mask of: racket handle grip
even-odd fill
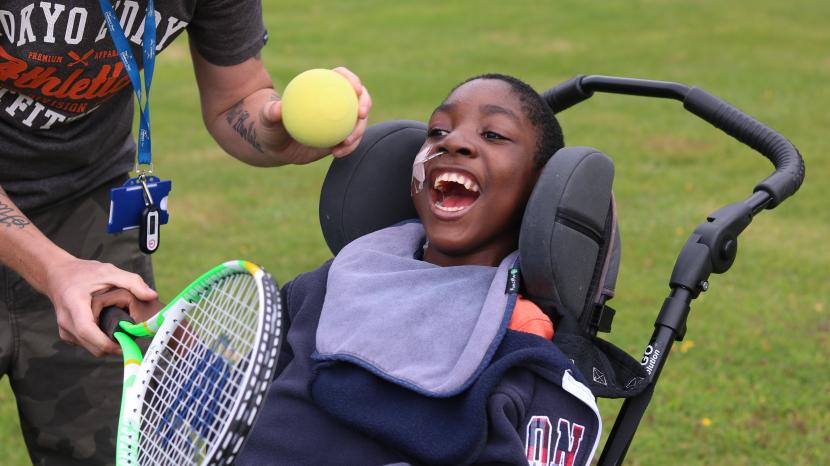
[[[120,308],[115,306],[110,306],[103,309],[99,317],[99,326],[108,336],[114,340],[114,333],[120,329],[119,322],[123,321],[127,321],[134,324],[134,321],[127,312]]]

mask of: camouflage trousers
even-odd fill
[[[115,435],[120,404],[123,364],[118,356],[96,358],[80,347],[73,346],[60,340],[53,306],[47,297],[35,291],[13,271],[0,265],[0,377],[7,374],[16,399],[22,431],[33,465],[113,464],[115,456]],[[30,220],[55,243],[77,257],[111,263],[122,269],[139,273],[153,287],[150,259],[138,250],[136,231],[109,236],[105,231],[109,210],[109,188],[118,181],[105,186],[85,197],[29,214]]]

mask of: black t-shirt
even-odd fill
[[[85,194],[100,185],[131,170],[135,162],[135,144],[131,133],[133,114],[134,92],[103,19],[98,0],[61,0],[48,2],[32,0],[3,0],[0,4],[0,184],[23,211],[33,209]],[[266,38],[260,0],[156,0],[157,51],[164,50],[184,29],[202,57],[217,65],[235,65],[255,55],[262,47]],[[138,61],[141,66],[146,0],[117,0],[112,4]]]

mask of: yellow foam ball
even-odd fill
[[[354,130],[358,113],[358,100],[354,89],[348,79],[335,71],[324,69],[311,69],[298,75],[289,82],[282,95],[282,117],[285,128],[294,139],[304,145],[317,148],[326,148],[334,146],[343,141]]]

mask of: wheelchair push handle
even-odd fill
[[[558,113],[575,105],[589,98],[593,95],[594,91],[584,89],[581,84],[582,80],[586,75],[579,75],[573,78],[545,91],[541,95],[544,101],[550,106],[554,113]]]
[[[770,195],[770,201],[766,204],[766,208],[774,208],[798,190],[804,179],[804,162],[799,152],[792,143],[779,133],[721,99],[697,87],[691,88],[682,84],[671,82],[603,76],[590,76],[580,75],[542,93],[542,96],[555,112],[559,112],[590,98],[596,92],[601,92],[675,99],[683,102],[684,108],[767,157],[776,168],[775,172],[756,186],[754,192],[762,191]]]
[[[684,101],[684,107],[691,112],[767,157],[776,168],[775,172],[756,186],[754,191],[765,191],[773,198],[767,208],[773,208],[797,191],[802,184],[805,174],[804,162],[799,152],[792,143],[779,133],[753,118],[730,104],[697,87],[690,89]]]

